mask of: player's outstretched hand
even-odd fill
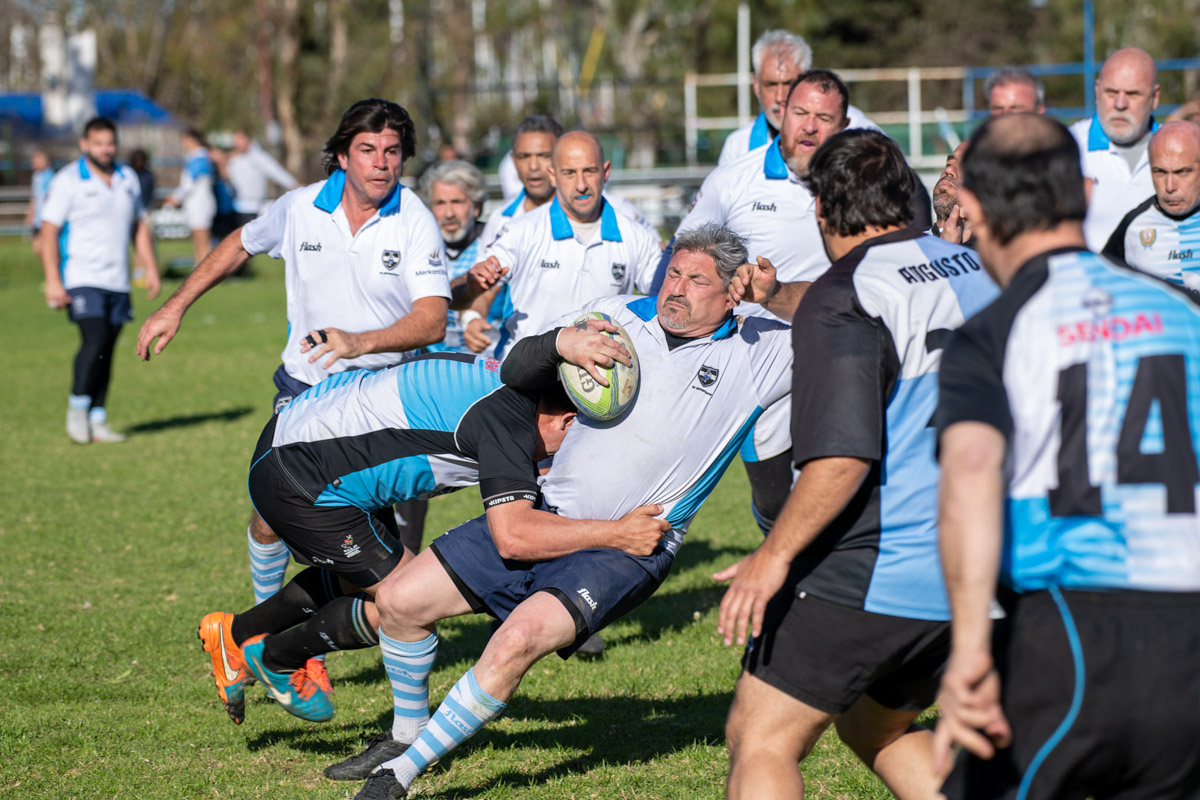
[[[490,256],[483,261],[477,263],[468,271],[468,296],[472,299],[490,289],[508,272],[508,268],[503,267],[495,256]]]
[[[743,301],[761,304],[778,292],[777,270],[768,258],[758,256],[755,264],[746,263],[739,267],[729,285],[729,295],[735,304]]]
[[[138,357],[144,361],[149,361],[151,357],[151,347],[153,344],[153,355],[159,355],[176,335],[181,325],[182,315],[172,310],[169,303],[149,316],[139,331],[136,345]]]
[[[738,646],[745,645],[747,627],[752,637],[761,635],[764,614],[766,605],[784,585],[790,568],[790,560],[778,557],[765,546],[760,546],[755,552],[723,570],[714,574],[713,579],[720,581],[733,580],[721,602],[718,620],[718,633],[723,635],[725,646],[733,645],[735,638]]]
[[[363,337],[359,334],[350,333],[332,327],[310,331],[300,342],[300,352],[306,354],[311,353],[308,363],[314,363],[325,355],[331,356],[320,366],[325,369],[329,368],[340,358],[351,359],[364,354]]]
[[[671,529],[670,523],[657,517],[666,510],[660,505],[645,505],[637,508],[622,517],[618,522],[618,533],[612,544],[613,547],[635,556],[648,556],[653,552],[661,540],[663,535]]]
[[[942,679],[939,697],[939,718],[934,736],[934,767],[938,775],[945,775],[950,770],[953,745],[962,746],[980,758],[991,759],[997,747],[1007,747],[1011,742],[1011,728],[1003,713],[1000,703],[1000,682],[989,653],[981,650],[960,650],[953,650]]]
[[[612,366],[614,362],[619,362],[627,366],[632,366],[632,359],[627,349],[616,340],[603,334],[617,332],[618,327],[602,320],[590,319],[585,326],[571,326],[561,329],[556,341],[558,353],[564,361],[584,368],[601,385],[607,387],[609,383],[601,370]]]
[[[464,344],[474,353],[479,353],[486,349],[491,343],[491,339],[486,332],[493,330],[493,326],[484,318],[478,318],[470,321],[465,327],[463,333]]]

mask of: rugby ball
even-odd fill
[[[605,321],[617,327],[617,332],[604,334],[619,341],[631,354],[632,366],[628,367],[618,362],[601,372],[609,383],[607,387],[600,385],[585,368],[565,362],[560,363],[559,372],[562,383],[569,397],[582,414],[599,421],[612,420],[620,416],[632,405],[637,391],[639,375],[638,357],[631,340],[626,331],[609,316],[600,312],[588,312],[574,321],[573,326],[581,329],[587,327],[589,321],[595,319]]]

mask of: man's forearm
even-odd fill
[[[562,328],[556,328],[543,334],[527,337],[517,342],[502,363],[501,370],[501,378],[504,383],[518,390],[529,392],[538,391],[557,380],[557,368],[561,359],[557,347],[557,337]]]
[[[387,328],[362,333],[362,353],[378,353],[401,352],[418,349],[444,340],[447,315],[447,306],[444,298],[420,298],[414,305],[413,309],[409,313]]]
[[[250,258],[250,254],[241,246],[240,227],[222,241],[192,272],[184,282],[171,296],[164,305],[175,310],[181,315],[202,295],[233,273]]]
[[[148,270],[157,273],[157,264],[149,226],[144,219],[136,226],[134,244],[138,262]]]
[[[872,462],[863,459],[846,457],[831,457],[812,460],[805,464],[777,521],[761,547],[780,559],[791,561],[825,530],[850,502],[861,487],[870,470]]]
[[[999,432],[984,424],[971,422],[952,425],[943,435],[941,443],[939,501],[939,540],[942,564],[952,615],[952,638],[955,648],[990,651],[990,610],[995,591],[1002,540],[1003,499],[1005,488],[1003,470],[1005,443]]]
[[[812,285],[810,281],[789,282],[777,282],[774,291],[759,305],[781,319],[790,323],[801,300],[808,289]]]

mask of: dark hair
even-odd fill
[[[906,162],[897,144],[881,132],[868,129],[853,129],[835,134],[822,144],[811,159],[805,184],[821,204],[821,216],[827,228],[840,236],[855,236],[870,227],[907,226],[912,219],[912,198],[917,189],[918,178]]]
[[[326,142],[323,149],[323,165],[328,175],[339,169],[338,156],[348,153],[351,142],[359,133],[380,133],[387,129],[395,130],[399,134],[402,163],[414,154],[416,147],[415,126],[407,111],[396,103],[376,98],[357,101],[343,114],[337,130]]]
[[[978,198],[988,231],[1000,245],[1006,245],[1023,232],[1052,229],[1065,221],[1083,221],[1087,210],[1078,146],[1067,128],[1052,118],[1032,113],[990,116],[971,137],[961,163],[961,185]]]
[[[845,84],[835,72],[822,69],[812,69],[797,76],[790,86],[785,104],[787,106],[793,93],[800,84],[814,84],[823,94],[835,91],[840,95],[842,118],[846,118],[848,112],[849,100],[848,89]]]
[[[204,134],[198,129],[194,127],[188,127],[183,131],[183,135],[191,138],[198,142],[201,147],[208,148],[209,144]]]
[[[538,398],[543,412],[551,415],[578,411],[577,407],[571,400],[561,382],[556,381],[544,388]]]
[[[513,135],[513,139],[522,134],[533,132],[547,133],[553,135],[556,139],[562,136],[564,130],[560,123],[550,116],[545,114],[535,114],[524,119],[517,127]]]
[[[88,120],[83,128],[82,137],[87,138],[90,133],[95,130],[105,130],[117,135],[117,127],[113,120],[106,117],[97,116]]]

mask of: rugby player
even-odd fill
[[[766,31],[752,45],[751,57],[754,74],[752,88],[761,108],[760,113],[751,124],[730,133],[725,140],[718,161],[718,167],[737,160],[749,152],[772,142],[782,127],[783,110],[797,76],[812,69],[812,50],[802,36],[778,29]],[[857,107],[847,105],[846,112],[849,128],[878,128]]]
[[[602,193],[611,168],[596,137],[584,131],[572,131],[561,136],[554,144],[549,174],[555,185],[554,199],[508,223],[488,249],[488,258],[471,268],[472,284],[488,289],[475,300],[471,309],[483,315],[502,287],[508,290],[508,311],[495,353],[501,359],[511,346],[525,337],[543,330],[567,308],[575,308],[597,297],[649,291],[661,253],[657,236],[624,215],[619,214]]]
[[[1186,120],[1165,123],[1152,137],[1149,146],[1149,163],[1155,193],[1128,213],[1114,231],[1103,251],[1103,255],[1200,294],[1200,192],[1200,125]]]
[[[147,299],[153,300],[161,290],[151,235],[138,179],[133,170],[116,164],[117,126],[107,118],[97,117],[87,121],[78,144],[83,156],[54,174],[42,212],[39,254],[44,268],[46,304],[53,309],[67,309],[67,318],[80,329],[80,348],[74,360],[73,380],[66,417],[67,435],[77,443],[124,441],[125,437],[108,426],[106,406],[115,343],[124,324],[132,319],[128,250],[132,239],[139,263],[146,266]]]
[[[1117,51],[1106,60],[1095,82],[1096,113],[1091,119],[1079,121],[1069,127],[1081,151],[1082,170],[1088,185],[1088,213],[1084,225],[1084,233],[1090,248],[1095,252],[1101,250],[1124,215],[1153,191],[1147,152],[1149,138],[1159,125],[1152,115],[1160,100],[1155,61],[1149,54],[1139,48],[1126,48]]]
[[[443,242],[435,220],[417,196],[399,184],[404,162],[416,149],[414,126],[406,110],[389,101],[370,99],[357,102],[347,110],[323,150],[327,180],[290,191],[273,203],[267,213],[234,231],[201,263],[163,306],[146,320],[139,334],[137,350],[143,361],[162,352],[178,332],[187,309],[207,291],[237,271],[252,255],[266,253],[285,260],[288,336],[275,376],[275,413],[301,393],[327,376],[354,369],[380,369],[444,337],[450,291]],[[254,513],[247,532],[254,596],[258,603],[281,588],[289,554],[285,546]]]
[[[623,547],[638,555],[651,552],[669,525],[652,517],[662,506],[635,509],[617,522],[570,521],[532,508],[538,492],[536,462],[556,453],[576,413],[559,385],[535,395],[501,385],[498,361],[448,353],[424,355],[379,372],[360,370],[340,374],[299,395],[265,426],[251,463],[249,489],[256,510],[298,558],[310,566],[275,595],[240,615],[214,611],[203,618],[198,633],[212,661],[213,675],[224,706],[236,724],[244,718],[244,681],[252,673],[287,711],[309,721],[327,721],[334,711],[326,691],[305,674],[305,662],[329,651],[375,646],[378,619],[371,601],[379,584],[413,555],[399,540],[391,505],[479,484],[490,528],[498,538],[538,536],[589,547]],[[588,361],[599,379],[594,359],[630,361],[622,347],[594,331],[616,329],[597,322],[591,330],[564,330],[559,346],[575,361]]]
[[[989,119],[973,136],[964,157],[961,202],[975,227],[978,252],[1004,292],[951,336],[942,361],[937,423],[941,469],[939,522],[942,556],[952,612],[952,653],[941,684],[935,749],[943,764],[953,742],[965,746],[943,790],[950,800],[1006,798],[1194,798],[1200,785],[1200,720],[1195,701],[1200,695],[1200,521],[1196,514],[1196,488],[1200,480],[1200,310],[1187,294],[1086,251],[1082,225],[1086,211],[1077,146],[1066,129],[1049,118],[1027,115]],[[996,594],[1007,613],[1001,620],[989,612]]]
[[[588,550],[562,555],[518,536],[510,542],[495,536],[484,516],[442,536],[380,587],[381,643],[396,705],[393,731],[372,741],[365,752],[328,769],[325,774],[338,779],[369,777],[358,798],[402,797],[414,778],[502,712],[530,666],[554,651],[566,658],[594,632],[637,607],[663,582],[688,526],[762,410],[789,390],[792,358],[786,325],[766,319],[733,317],[728,283],[747,256],[743,242],[725,227],[707,225],[680,236],[670,272],[657,298],[621,296],[596,299],[582,308],[607,313],[629,333],[640,360],[640,390],[631,408],[614,424],[577,419],[541,486],[543,506],[567,517],[610,519],[646,503],[662,504],[670,530],[652,554],[640,558],[615,550]],[[426,725],[428,679],[437,645],[435,626],[440,619],[482,610],[503,621],[474,666],[465,673]],[[556,322],[547,333],[522,339],[504,363],[502,377],[516,387],[537,387],[553,380],[563,354],[558,331],[577,317],[577,311]]]
[[[807,289],[793,317],[795,368],[792,401],[793,459],[801,473],[775,526],[755,553],[713,576],[732,582],[721,603],[718,628],[727,646],[752,634],[726,727],[731,763],[726,795],[731,798],[801,797],[804,783],[798,766],[830,724],[898,798],[935,798],[938,781],[932,766],[929,732],[913,723],[935,699],[939,671],[949,649],[948,611],[936,548],[936,467],[930,421],[937,404],[936,377],[945,335],[994,298],[996,289],[971,251],[911,228],[911,196],[917,179],[895,143],[876,131],[845,131],[832,137],[812,156],[807,182],[818,203],[818,220],[833,265]]]
[[[814,198],[804,183],[813,154],[827,139],[847,127],[848,90],[835,73],[816,69],[797,76],[781,101],[780,134],[768,145],[716,168],[705,180],[687,216],[679,223],[679,233],[713,222],[724,224],[746,238],[751,258],[767,260],[784,282],[811,281],[824,272],[830,264],[816,219]],[[764,533],[769,531],[785,502],[793,482],[790,426],[790,401],[785,397],[777,406],[767,410],[743,445],[740,455],[751,483],[753,516]],[[736,312],[771,316],[756,304],[743,303]]]

